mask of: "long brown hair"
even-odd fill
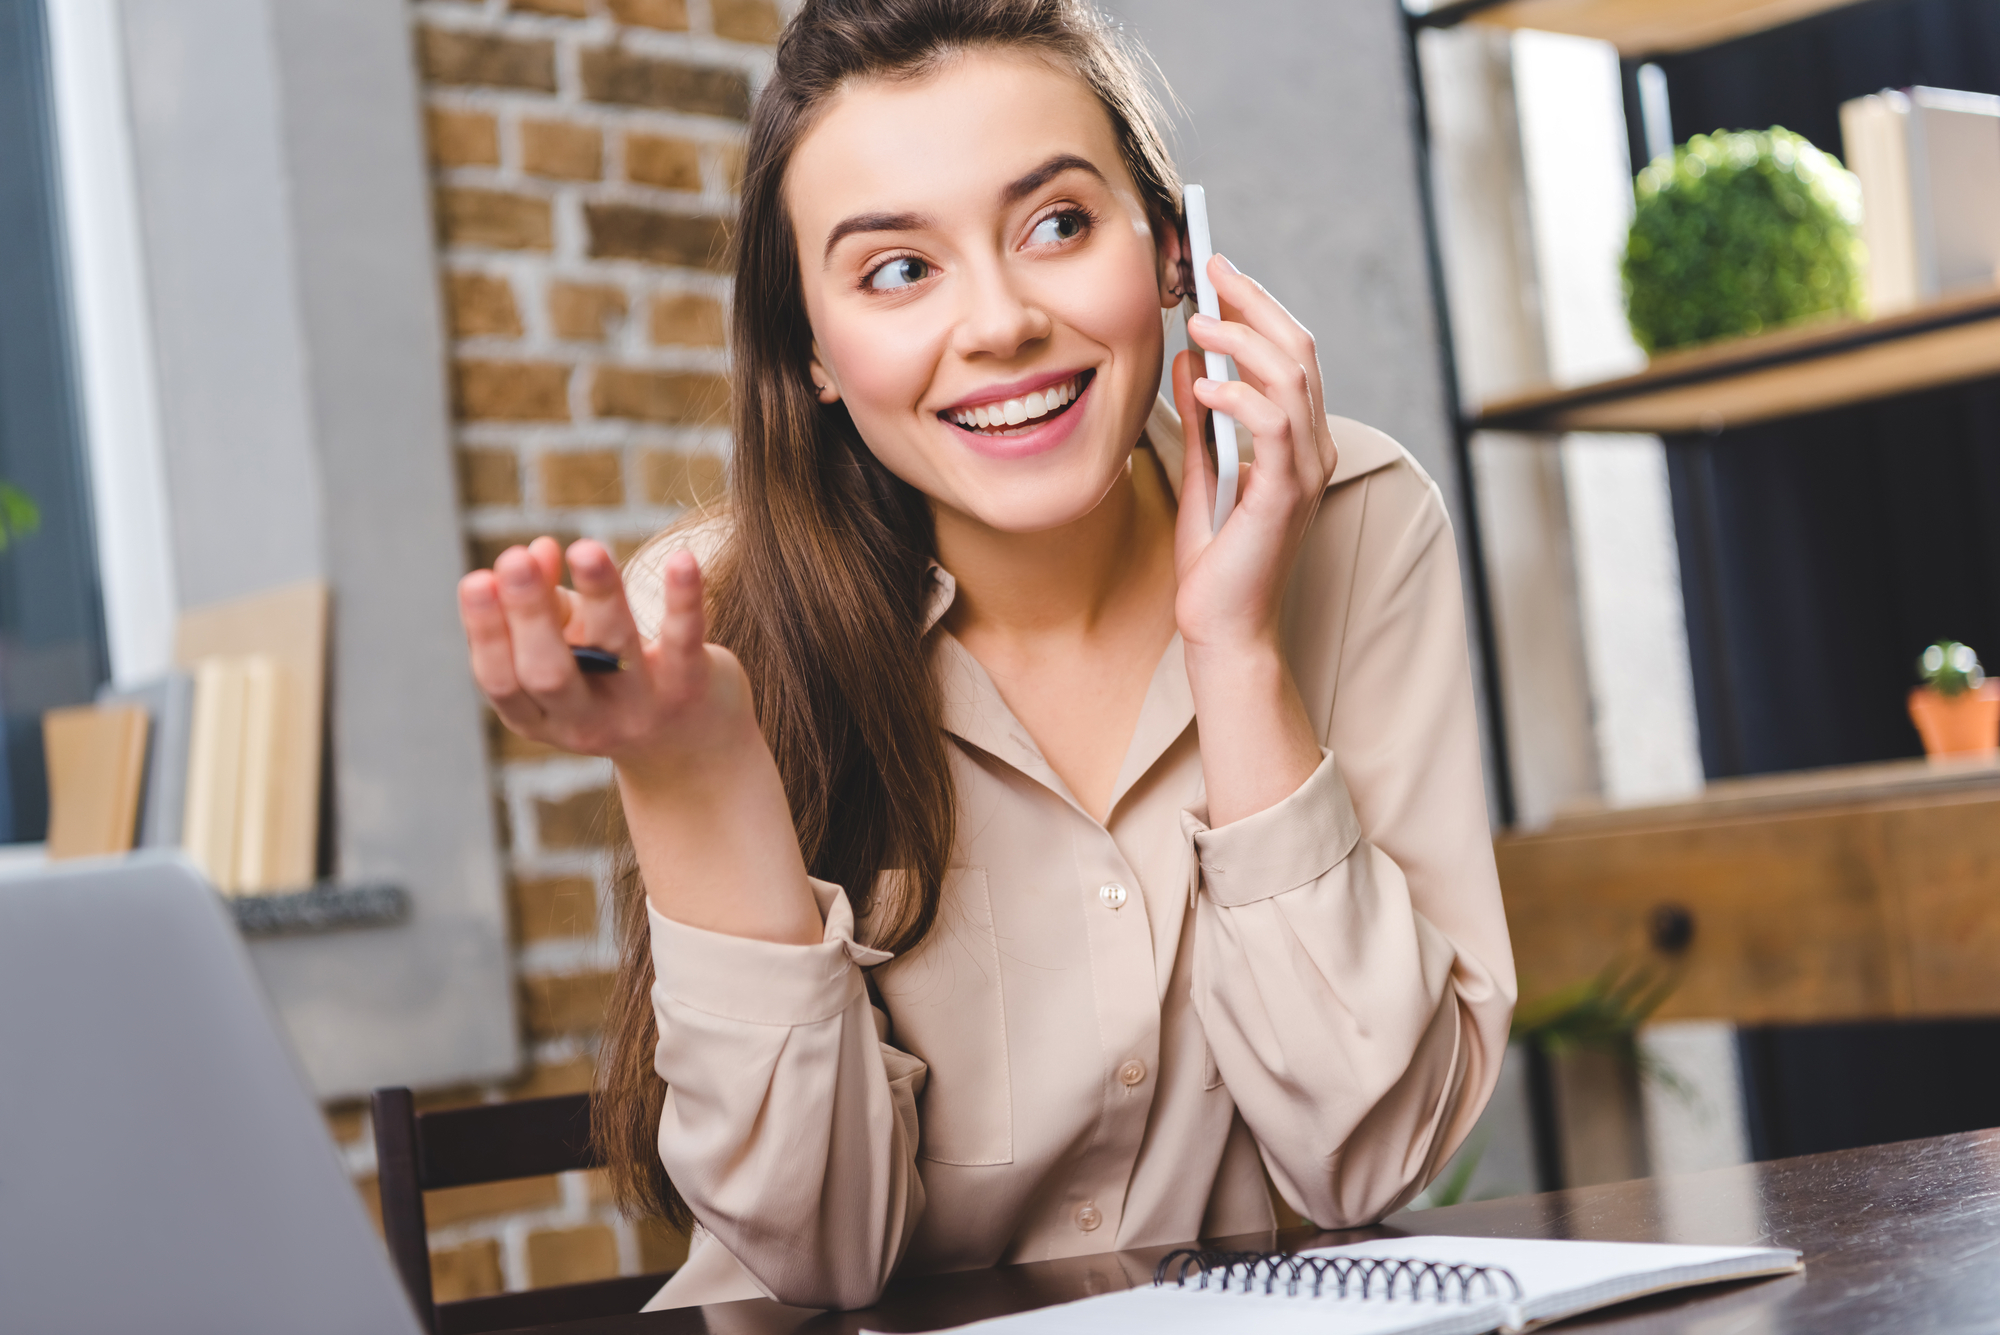
[[[782,194],[788,164],[828,98],[853,79],[920,79],[958,53],[977,48],[1024,48],[1073,70],[1098,96],[1155,226],[1180,226],[1180,188],[1144,81],[1118,30],[1084,0],[805,0],[778,40],[774,73],[753,108],[734,248],[731,495],[722,550],[706,564],[710,639],[733,650],[751,677],[761,725],[785,785],[804,861],[814,877],[843,886],[873,945],[899,953],[921,942],[936,917],[954,836],[955,805],[938,694],[922,644],[922,583],[934,542],[928,499],[888,471],[862,441],[843,405],[821,405],[808,376],[812,337],[801,294],[797,242]],[[657,1143],[666,1087],[654,1070],[653,977],[644,891],[628,838],[621,837],[615,884],[621,963],[599,1058],[592,1130],[627,1212],[660,1215],[685,1228],[692,1217],[661,1164]]]

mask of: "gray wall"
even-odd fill
[[[1175,156],[1186,179],[1206,186],[1217,248],[1284,302],[1317,339],[1329,410],[1384,429],[1412,451],[1456,504],[1456,476],[1444,403],[1417,181],[1410,92],[1396,0],[1243,0],[1221,7],[1207,0],[1110,0],[1108,7],[1130,23],[1184,106],[1176,117]]]
[[[1446,402],[1421,200],[1412,92],[1397,0],[1239,0],[1221,7],[1208,0],[1105,0],[1108,9],[1132,25],[1178,98],[1174,151],[1185,179],[1206,186],[1217,249],[1273,292],[1316,337],[1329,412],[1368,423],[1400,440],[1439,484],[1456,527],[1472,607],[1467,525]],[[1469,634],[1476,686],[1481,680],[1476,636]]]
[[[142,242],[152,314],[178,603],[187,608],[311,577],[333,586],[330,733],[337,877],[393,880],[410,890],[415,912],[405,926],[258,943],[252,951],[321,1094],[353,1094],[385,1082],[432,1085],[509,1073],[518,1061],[506,924],[478,702],[467,671],[452,589],[462,566],[445,393],[444,348],[409,13],[404,0],[121,0]]]

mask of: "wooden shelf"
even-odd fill
[[[1634,58],[1696,49],[1762,31],[1854,3],[1860,0],[1460,0],[1413,18],[1420,26],[1443,27],[1466,21],[1495,26],[1543,30],[1606,40],[1617,46],[1623,55]]]
[[[1610,960],[1646,957],[1660,910],[1675,910],[1694,923],[1691,943],[1679,960],[1680,981],[1657,1018],[1715,1018],[1744,1025],[2000,1014],[2000,914],[1993,910],[1993,831],[2000,826],[2000,768],[1969,760],[1940,765],[1917,762],[1717,784],[1696,803],[1557,821],[1538,833],[1500,835],[1494,847],[1523,993],[1533,993],[1594,975]]]
[[[1669,433],[1721,430],[2000,374],[2000,290],[1988,290],[1875,320],[1830,320],[1656,357],[1643,372],[1575,388],[1538,390],[1484,405],[1471,422],[1473,429],[1530,432],[1583,431]]]

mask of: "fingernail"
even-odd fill
[[[1188,322],[1191,327],[1200,327],[1214,322],[1212,317],[1199,313],[1190,316]]]
[[[1198,391],[1207,388],[1211,388],[1215,382],[1206,377],[1197,377],[1193,383],[1193,388]]]
[[[1220,264],[1227,273],[1234,274],[1239,272],[1226,256],[1218,253],[1214,257],[1215,261]]]

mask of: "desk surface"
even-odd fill
[[[1652,1179],[1399,1214],[1379,1228],[1339,1234],[1304,1229],[1246,1239],[1247,1245],[1301,1248],[1385,1236],[1435,1234],[1791,1246],[1806,1255],[1803,1274],[1689,1291],[1621,1306],[1556,1328],[1635,1335],[1699,1330],[1704,1335],[1923,1335],[2000,1329],[2000,1129],[1785,1160],[1680,1177]],[[816,1312],[758,1300],[536,1328],[548,1335],[844,1335],[865,1330],[914,1333],[1145,1283],[1167,1247],[895,1281],[879,1306],[860,1312]]]

